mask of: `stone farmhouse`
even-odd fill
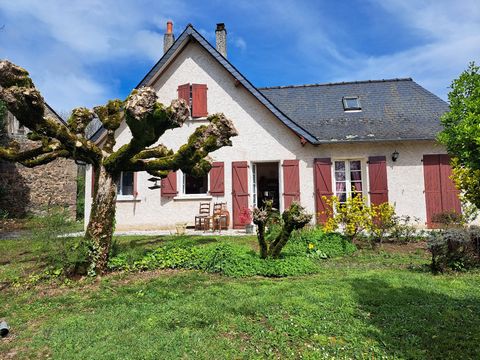
[[[231,218],[230,227],[242,229],[241,213],[243,209],[261,205],[265,199],[272,199],[281,212],[296,200],[316,215],[318,224],[325,220],[322,214],[325,206],[322,196],[337,195],[342,201],[360,192],[369,203],[377,204],[387,202],[395,205],[398,214],[418,217],[422,227],[431,227],[434,214],[446,211],[460,211],[458,193],[449,177],[451,170],[445,148],[435,140],[441,128],[439,117],[448,110],[448,104],[409,78],[261,88],[257,88],[227,60],[227,33],[224,24],[217,24],[215,48],[192,25],[188,25],[175,41],[170,21],[164,39],[164,54],[137,86],[149,86],[155,89],[161,102],[167,104],[177,97],[187,100],[191,105],[191,119],[181,128],[166,133],[159,141],[174,150],[184,143],[195,127],[205,123],[206,115],[222,111],[233,121],[239,133],[233,140],[233,146],[212,153],[213,167],[207,176],[199,178],[177,171],[164,179],[160,190],[151,190],[148,173],[123,173],[119,184],[117,204],[117,230],[138,229],[148,230],[168,228],[180,221],[192,226],[201,202],[226,202]],[[132,135],[125,124],[116,131],[117,147],[127,143]],[[91,204],[91,169],[87,169],[86,194],[86,220]],[[103,132],[100,127],[92,138],[101,145]]]
[[[32,168],[27,168],[20,164],[8,162],[0,160],[0,212],[12,217],[22,217],[30,213],[39,214],[54,206],[66,208],[72,217],[76,217],[77,166],[73,160],[60,158],[50,163]],[[3,141],[16,140],[22,148],[27,149],[33,147],[36,143],[27,139],[28,129],[20,125],[18,121],[11,113],[7,112]],[[46,105],[46,114],[60,122],[65,122],[50,106]]]

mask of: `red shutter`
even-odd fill
[[[232,191],[233,223],[233,227],[237,229],[239,228],[243,228],[244,226],[240,220],[240,216],[243,208],[248,208],[249,199],[248,198],[249,195],[248,190],[248,165],[246,161],[239,161],[237,162],[232,162]]]
[[[207,108],[207,86],[204,84],[192,84],[192,117],[205,117],[208,115]]]
[[[213,196],[224,196],[224,163],[222,162],[213,162],[212,167],[210,171],[210,194]]]
[[[459,198],[459,192],[451,178],[452,172],[450,161],[450,156],[446,154],[440,156],[439,162],[440,162],[441,188],[443,211],[461,213],[461,204]]]
[[[190,84],[184,84],[179,86],[178,87],[178,99],[184,99],[188,104],[190,107]]]
[[[332,190],[332,186],[331,167],[332,163],[330,158],[322,158],[318,159],[314,159],[314,170],[315,192],[316,205],[317,223],[323,223],[327,220],[327,216],[324,212],[327,211],[327,206],[325,202],[322,198],[322,196],[330,197],[333,195]]]
[[[177,194],[177,176],[176,172],[173,172],[173,171],[168,174],[166,178],[162,179],[161,184],[161,196],[164,197],[175,197]]]
[[[432,228],[436,225],[431,221],[434,215],[442,212],[443,207],[442,203],[441,186],[440,161],[440,155],[424,155],[423,158],[425,191],[426,211],[427,223],[428,228]]]
[[[450,156],[445,154],[439,155],[424,155],[423,159],[424,171],[425,192],[427,227],[432,228],[437,226],[431,219],[437,214],[445,212],[453,212],[461,213],[461,205],[458,197],[459,193],[450,177],[452,173],[450,163]]]
[[[369,174],[369,185],[370,203],[373,205],[378,205],[388,202],[388,184],[387,179],[386,156],[374,156],[369,158],[368,162]]]
[[[283,170],[284,194],[283,192],[284,200],[284,209],[288,209],[293,201],[300,202],[300,190],[299,167],[299,160],[283,160]]]
[[[135,198],[138,194],[137,185],[138,182],[137,177],[137,172],[133,172],[133,195]]]

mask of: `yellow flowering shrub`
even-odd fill
[[[387,203],[369,206],[365,202],[363,196],[357,196],[349,198],[342,204],[336,196],[328,197],[322,197],[328,207],[326,212],[327,218],[323,228],[327,232],[333,232],[339,230],[346,236],[348,236],[354,243],[362,233],[370,236],[371,240],[375,242],[381,242],[384,238],[392,229],[395,225],[395,220],[396,216],[394,207]]]

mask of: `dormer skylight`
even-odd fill
[[[359,100],[358,96],[349,96],[347,97],[343,97],[342,102],[343,100],[343,106],[345,111],[360,111],[361,109],[360,101]]]

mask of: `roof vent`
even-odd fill
[[[347,96],[349,97],[344,97],[342,98],[343,106],[345,111],[357,111],[361,110],[360,100],[359,100],[358,96]]]

